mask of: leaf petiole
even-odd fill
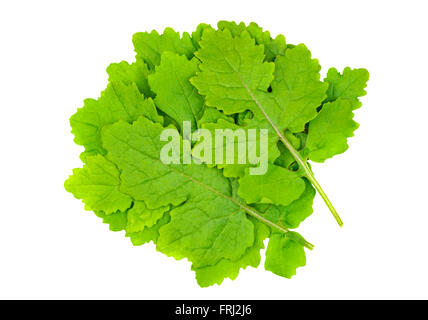
[[[336,220],[340,227],[342,227],[343,223],[340,217],[327,196],[320,185],[315,178],[309,167],[305,161],[301,157],[297,151],[293,146],[286,138],[270,118],[264,109],[258,101],[254,95],[243,80],[241,79],[242,84],[246,89],[252,99],[258,107],[272,127],[278,136],[281,141],[290,152],[299,165],[303,170],[306,178],[312,183],[315,188],[319,193]]]
[[[343,223],[339,215],[326,194],[314,176],[306,162],[302,159],[297,151],[293,146],[278,129],[277,133],[280,139],[293,156],[299,165],[303,170],[306,178],[310,181],[315,188],[323,199],[329,209],[333,215],[339,226],[342,227]]]
[[[292,235],[293,233],[288,229],[265,218],[260,214],[256,211],[247,206],[232,198],[229,199],[239,206],[245,211],[257,219],[273,228],[278,230],[283,233],[286,234]],[[295,240],[310,250],[314,250],[314,245],[305,240],[303,237],[295,237],[294,240]]]

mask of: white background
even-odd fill
[[[207,298],[261,299],[340,298],[428,298],[428,236],[426,127],[428,114],[427,1],[421,1],[167,1],[2,1],[0,7],[0,169],[0,298],[129,298],[134,299]],[[314,205],[315,212],[300,228],[301,233],[317,247],[307,254],[307,266],[299,269],[296,276],[289,281],[260,268],[243,270],[235,281],[225,280],[222,285],[203,289],[198,287],[187,260],[176,261],[157,252],[152,244],[134,248],[122,233],[113,233],[92,214],[83,210],[83,204],[64,191],[63,183],[73,168],[81,166],[78,155],[82,149],[74,144],[68,120],[86,97],[97,98],[108,82],[105,68],[112,62],[133,61],[132,34],[138,31],[163,30],[167,25],[179,31],[193,31],[200,21],[213,24],[222,19],[250,22],[255,21],[273,34],[283,33],[289,43],[305,43],[323,66],[322,76],[332,65],[340,69],[346,66],[367,68],[371,74],[367,96],[363,98],[363,107],[355,113],[360,126],[347,152],[321,165],[314,165],[314,171],[342,216],[345,226],[339,229],[318,195]]]

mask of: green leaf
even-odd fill
[[[254,227],[243,211],[219,197],[202,192],[200,196],[195,196],[179,207],[171,211],[171,222],[161,228],[157,245],[159,250],[164,253],[177,259],[187,258],[192,262],[195,268],[212,265],[224,258],[232,260],[237,260],[245,253],[246,249],[252,245],[254,240]]]
[[[178,123],[181,128],[183,121],[191,121],[192,128],[196,128],[196,123],[202,116],[204,108],[203,98],[197,94],[197,90],[190,84],[189,79],[195,75],[197,70],[197,63],[196,59],[189,60],[185,57],[169,52],[165,52],[162,56],[160,65],[156,67],[155,72],[149,76],[149,83],[152,89],[156,94],[155,102],[157,107],[168,115]]]
[[[155,245],[159,237],[159,229],[170,221],[170,217],[168,213],[164,213],[164,215],[153,225],[149,227],[147,225],[143,230],[136,232],[127,232],[125,237],[129,237],[131,241],[134,246],[139,246],[152,241]]]
[[[101,211],[98,211],[94,213],[103,220],[103,223],[108,224],[111,231],[116,231],[114,232],[125,230],[127,223],[127,211],[121,212],[123,211],[118,211],[114,213],[107,215]]]
[[[145,32],[134,33],[133,40],[134,47],[137,54],[135,59],[143,61],[148,65],[150,70],[153,70],[155,66],[159,65],[161,59],[161,55],[165,52],[170,52],[185,56],[190,60],[194,54],[195,48],[190,35],[185,31],[182,36],[177,32],[170,28],[166,28],[161,36],[157,31],[153,30],[151,33]]]
[[[260,113],[260,111],[254,99],[253,95],[260,91],[266,93],[269,86],[273,78],[274,67],[273,63],[263,63],[264,55],[262,46],[256,46],[253,40],[247,32],[244,32],[238,37],[233,38],[230,32],[226,29],[225,31],[217,31],[207,30],[204,34],[201,44],[201,49],[195,54],[202,62],[200,66],[201,71],[191,81],[196,87],[200,93],[206,96],[206,104],[224,111],[225,115],[242,112],[248,109]]]
[[[243,22],[237,24],[233,20],[232,22],[226,21],[219,21],[218,24],[218,30],[223,30],[228,29],[234,37],[240,36],[243,31],[247,31],[255,40],[257,45],[264,45],[265,59],[267,61],[272,61],[279,55],[285,55],[286,45],[285,37],[283,35],[279,35],[274,39],[271,38],[269,31],[265,31],[255,23],[251,22],[247,27]]]
[[[136,200],[144,201],[149,208],[156,208],[160,206],[171,205],[180,206],[170,211],[171,221],[159,230],[158,249],[164,253],[179,259],[186,257],[197,267],[215,264],[222,258],[237,260],[254,241],[253,225],[248,219],[245,213],[237,203],[232,201],[229,181],[216,169],[194,164],[186,165],[165,164],[159,160],[160,149],[167,143],[159,140],[163,127],[141,116],[133,125],[123,122],[119,122],[103,130],[103,141],[109,157],[120,167],[122,181],[121,190],[132,196]]]
[[[313,210],[313,200],[315,196],[315,190],[309,181],[305,179],[305,188],[303,192],[300,197],[287,206],[279,205],[280,206],[268,205],[265,209],[259,204],[256,205],[256,207],[260,212],[264,212],[264,217],[276,223],[283,225],[288,228],[293,229],[297,228],[304,220],[312,214]]]
[[[264,46],[266,58],[264,58],[268,61],[274,61],[277,56],[285,55],[285,50],[287,49],[286,40],[284,36],[280,34],[274,39],[271,38],[269,31],[262,31],[264,30],[255,23],[251,22],[247,28],[247,30],[253,38],[255,38],[257,44],[263,44]]]
[[[229,189],[228,181],[216,170],[212,170],[200,165],[192,164],[187,165],[177,164],[164,164],[160,159],[161,148],[168,143],[159,139],[164,128],[160,125],[152,122],[144,117],[141,117],[131,125],[122,121],[106,128],[103,132],[103,145],[108,151],[108,157],[120,167],[122,184],[121,190],[132,196],[136,200],[144,201],[149,208],[157,208],[171,204],[179,205],[186,201],[191,195],[200,193],[201,187],[198,183],[193,183],[191,179],[194,175],[208,185],[216,184],[224,192]]]
[[[368,74],[367,70],[345,68],[342,74],[331,68],[324,81],[320,81],[320,66],[305,45],[286,45],[285,37],[279,34],[275,39],[255,23],[250,24],[220,21],[216,30],[207,24],[200,24],[192,34],[176,32],[168,27],[161,35],[155,31],[136,33],[133,38],[137,61],[114,63],[107,68],[110,83],[97,100],[88,99],[70,120],[75,142],[86,149],[80,156],[85,164],[66,180],[65,189],[84,202],[86,210],[91,210],[115,231],[125,230],[125,234],[135,246],[153,241],[158,251],[177,259],[188,258],[199,285],[203,287],[222,283],[226,278],[235,279],[242,268],[259,266],[265,239],[270,238],[266,252],[265,269],[288,279],[296,273],[296,269],[306,264],[304,247],[313,248],[303,237],[288,229],[295,228],[311,214],[316,189],[340,225],[341,220],[330,201],[315,178],[308,160],[321,162],[348,149],[347,139],[359,125],[353,121],[353,110],[361,106],[359,98],[364,95]],[[189,145],[189,132],[183,128],[183,121],[190,121],[193,130],[208,129],[214,139],[208,149],[200,148],[204,141],[196,139],[195,130]],[[214,132],[227,129],[239,130],[228,137],[222,147],[216,147]],[[261,146],[260,128],[267,130],[267,143]],[[224,163],[218,163],[215,155],[221,151]],[[203,154],[207,150],[212,152],[211,161]],[[198,130],[198,134],[204,139],[206,131]],[[248,149],[249,136],[254,142]],[[246,138],[243,146],[242,132]],[[232,146],[234,151],[227,157]]]
[[[325,98],[325,93],[327,88],[326,84],[320,81],[320,76],[319,72],[321,68],[317,59],[311,59],[311,53],[302,43],[294,48],[287,50],[285,56],[278,57],[275,61],[275,78],[272,84],[273,106],[266,102],[266,111],[279,129],[288,129],[293,132],[300,132],[304,130],[305,124],[317,116],[317,109]]]
[[[290,236],[278,233],[273,233],[270,238],[266,252],[265,269],[272,272],[277,275],[284,277],[289,278],[296,274],[296,269],[305,265],[307,263],[303,246],[291,238]]]
[[[249,110],[246,110],[246,111],[239,113],[235,116],[236,120],[236,122],[238,125],[242,125],[242,126],[246,125],[248,121],[254,118],[254,117],[253,113]]]
[[[239,179],[239,184],[238,195],[248,203],[271,203],[275,204],[288,205],[293,201],[299,198],[305,189],[305,184],[303,179],[297,173],[275,165],[269,165],[268,171],[263,175],[246,175]]]
[[[133,206],[128,212],[126,228],[127,233],[133,233],[137,232],[142,231],[146,228],[149,228],[156,224],[164,215],[165,212],[169,211],[169,207],[167,206],[162,207],[154,209],[148,209],[144,202],[140,201],[135,201]]]
[[[95,156],[88,156],[86,164],[81,168],[73,169],[73,175],[68,178],[65,182],[65,189],[73,194],[78,199],[82,199],[85,204],[85,210],[102,211],[107,215],[119,211],[125,211],[131,206],[132,202],[131,197],[121,192],[119,189],[121,182],[119,176],[119,171],[115,165],[102,156],[99,155]]]
[[[211,166],[215,165],[220,169],[224,169],[223,173],[227,177],[239,177],[243,175],[247,167],[252,166],[249,160],[249,154],[253,153],[262,158],[265,157],[268,161],[273,162],[280,154],[276,144],[278,137],[272,130],[269,131],[270,125],[265,121],[261,121],[258,119],[247,119],[245,125],[238,125],[231,121],[229,117],[224,116],[222,113],[218,111],[223,117],[212,123],[207,122],[202,124],[202,128],[210,131],[212,139],[211,143],[212,149]],[[240,139],[231,135],[232,138],[223,138],[223,142],[222,147],[215,144],[216,130],[225,130],[223,129],[237,130],[242,129],[245,134],[246,139]],[[266,150],[260,150],[261,140],[260,129],[268,129],[268,144]],[[216,157],[221,151],[223,155],[223,160],[221,164],[216,164]],[[250,139],[249,130],[256,130],[255,139]],[[234,151],[232,157],[227,157],[229,149]],[[193,150],[200,144],[204,142],[197,142]],[[198,158],[197,154],[193,153],[194,157]],[[234,163],[228,163],[227,160],[232,161]]]
[[[147,97],[152,97],[153,95],[150,89],[148,82],[148,77],[149,71],[147,65],[142,61],[137,61],[131,64],[125,61],[118,63],[113,63],[108,66],[107,71],[109,78],[109,82],[122,82],[126,84],[135,83],[142,94]]]
[[[200,93],[206,95],[206,104],[223,111],[226,115],[243,112],[249,109],[259,111],[249,91],[267,91],[273,76],[273,63],[263,63],[264,55],[262,46],[255,46],[254,41],[247,32],[233,31],[233,23],[231,29],[236,35],[242,34],[234,39],[228,29],[221,31],[206,30],[201,43],[201,47],[196,56],[203,61],[200,67],[202,71],[195,77],[190,80],[198,89]],[[241,176],[248,164],[240,165],[236,164],[229,165],[226,164],[218,167],[225,168],[225,176]],[[269,156],[275,159],[279,154],[275,144],[277,137],[273,131],[269,129]],[[263,118],[253,118],[246,128],[271,128],[269,123]],[[206,124],[202,127],[212,130],[225,125],[229,128],[238,126],[219,121],[220,124]],[[239,149],[238,144],[234,142],[235,151]]]
[[[284,131],[299,132],[304,130],[307,122],[316,117],[318,108],[326,97],[327,84],[319,81],[319,73],[320,67],[317,60],[311,59],[311,54],[303,44],[287,50],[285,56],[279,56],[275,61],[275,78],[272,82],[273,64],[263,62],[263,46],[257,46],[246,31],[242,32],[240,36],[233,38],[228,30],[215,32],[207,30],[204,34],[200,50],[195,54],[202,62],[200,66],[201,71],[191,81],[206,98],[206,104],[224,111],[227,114],[238,113],[250,109],[254,114],[254,119],[268,122],[281,141],[291,153],[296,160],[303,175],[305,175],[317,189],[339,225],[344,224],[325,193],[315,178],[306,161],[294,148],[284,135]],[[272,92],[266,92],[271,81]]]
[[[344,69],[342,75],[334,68],[329,69],[327,76],[324,81],[328,83],[329,87],[327,93],[328,97],[327,101],[333,101],[338,98],[349,99],[353,105],[353,109],[357,109],[361,106],[361,102],[357,98],[366,95],[365,87],[369,78],[369,72],[365,69],[352,69],[348,67]]]
[[[310,122],[306,146],[308,154],[310,160],[318,162],[323,162],[327,159],[344,152],[348,149],[347,138],[354,136],[353,132],[360,126],[353,119],[354,114],[352,110],[354,106],[350,100],[340,98],[332,102],[325,103],[318,116]]]
[[[216,284],[220,285],[226,277],[233,280],[238,276],[240,269],[244,269],[249,266],[256,268],[259,266],[261,259],[260,250],[264,248],[264,244],[263,242],[270,234],[270,229],[265,225],[250,217],[250,219],[254,225],[254,234],[255,236],[253,245],[247,249],[243,255],[238,260],[222,259],[214,265],[197,268],[193,267],[192,268],[196,275],[196,280],[201,287],[207,287]]]
[[[203,128],[205,124],[213,124],[217,122],[217,121],[221,119],[233,124],[234,122],[234,118],[230,116],[227,116],[218,110],[214,108],[208,107],[207,109],[206,107],[202,116],[198,121],[198,128]]]
[[[113,82],[108,85],[106,90],[101,93],[101,97],[97,100],[89,99],[85,100],[83,107],[79,109],[70,119],[70,124],[72,128],[72,132],[75,136],[76,143],[85,147],[85,151],[87,155],[106,154],[102,146],[100,134],[103,127],[121,120],[132,122],[136,120],[139,116],[143,115],[157,122],[162,122],[162,118],[158,115],[154,104],[151,99],[145,99],[138,90],[137,86],[133,83],[127,84],[120,82]]]
[[[247,30],[247,28],[244,22],[240,22],[238,25],[235,21],[228,21],[222,20],[224,21],[220,21],[217,23],[218,29],[222,31],[226,29],[231,33],[233,37],[240,36],[242,32]]]
[[[228,30],[214,32],[207,30],[201,43],[202,48],[195,54],[202,62],[200,66],[201,72],[190,80],[198,89],[201,94],[206,95],[206,104],[222,110],[227,114],[238,113],[250,109],[256,117],[264,119],[269,118],[273,124],[280,130],[288,129],[294,132],[299,132],[303,130],[306,123],[316,117],[317,109],[325,98],[326,84],[320,81],[320,67],[317,60],[313,60],[308,49],[303,44],[286,51],[286,56],[280,56],[276,59],[275,64],[263,62],[263,47],[255,45],[248,33],[244,32],[238,37],[233,38]],[[268,93],[267,89],[272,81],[275,67],[275,79],[272,83],[272,93]]]
[[[222,110],[227,114],[238,113],[249,109],[254,113],[256,118],[263,119],[282,131],[288,129],[294,132],[299,132],[303,130],[306,123],[316,117],[318,108],[326,96],[327,84],[321,82],[319,73],[320,67],[317,60],[311,59],[310,53],[303,44],[286,51],[286,56],[280,56],[276,59],[275,64],[263,62],[263,47],[255,45],[248,33],[244,32],[238,37],[233,38],[228,30],[215,32],[207,30],[201,43],[202,48],[195,54],[202,62],[200,66],[201,71],[191,81],[198,89],[201,94],[206,95],[206,104]],[[268,93],[267,90],[273,78],[274,66],[275,68],[275,79],[272,83],[272,93]]]
[[[329,85],[327,103],[324,103],[321,110],[316,118],[309,123],[308,137],[305,152],[311,160],[318,162],[323,162],[335,155],[343,153],[348,149],[347,138],[352,137],[355,130],[360,126],[353,119],[353,111],[362,105],[358,98],[366,94],[365,88],[370,74],[364,69],[351,69],[347,66],[341,75],[334,67],[330,69],[325,80]]]
[[[214,29],[208,24],[202,23],[200,24],[199,24],[194,32],[192,32],[192,41],[194,46],[196,50],[200,48],[199,41],[200,43],[203,34],[205,30],[210,29]]]

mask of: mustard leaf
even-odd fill
[[[73,170],[73,174],[64,182],[65,189],[83,202],[86,210],[93,211],[112,231],[121,232],[136,246],[153,241],[157,250],[176,259],[188,259],[195,274],[197,283],[202,287],[223,283],[226,278],[234,280],[242,269],[259,266],[263,249],[267,240],[265,269],[279,276],[290,278],[306,263],[305,248],[314,249],[295,229],[312,214],[315,192],[319,193],[340,225],[341,219],[315,177],[309,161],[322,162],[348,149],[347,140],[359,126],[353,119],[354,111],[361,106],[360,98],[366,94],[367,70],[346,68],[341,73],[332,67],[323,82],[320,75],[321,66],[304,44],[288,45],[283,35],[273,36],[255,23],[220,21],[215,28],[208,24],[201,23],[194,32],[181,34],[168,27],[162,32],[138,32],[132,37],[136,55],[134,62],[111,63],[107,69],[109,83],[98,99],[86,99],[83,106],[69,119],[75,143],[84,147],[81,157],[84,166]],[[217,146],[216,137],[220,132],[224,143]],[[174,139],[176,146],[163,153]],[[165,153],[170,160],[164,161]]]

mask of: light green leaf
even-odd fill
[[[114,213],[107,215],[101,211],[98,211],[94,213],[103,220],[103,223],[108,224],[111,231],[116,231],[114,232],[125,230],[127,223],[127,211],[121,212],[123,211],[118,211]]]
[[[280,154],[276,144],[278,138],[276,134],[270,129],[269,122],[254,118],[246,120],[246,124],[241,126],[233,122],[228,118],[220,118],[214,123],[203,123],[202,128],[210,131],[212,138],[211,144],[212,148],[211,166],[215,165],[220,169],[224,169],[224,175],[227,177],[238,177],[243,175],[247,167],[251,166],[249,159],[249,154],[253,154],[268,161],[273,162]],[[216,135],[219,136],[216,130],[225,130],[223,129],[238,130],[242,130],[245,135],[245,139],[240,139],[237,137],[230,139],[223,138],[223,143],[222,147],[215,143]],[[261,141],[260,129],[267,129],[268,133],[266,150],[260,148],[262,142]],[[216,164],[216,156],[221,153],[223,154],[223,160],[221,164]],[[249,130],[256,130],[255,139],[250,139]],[[227,157],[229,150],[233,150],[233,157]],[[227,163],[227,160],[233,160],[233,163]],[[196,143],[195,148],[201,143]],[[231,132],[230,137],[233,137]]]
[[[142,245],[151,241],[156,244],[157,241],[159,237],[159,229],[170,221],[170,217],[168,213],[165,213],[155,224],[150,227],[146,226],[143,230],[136,232],[127,232],[125,237],[129,237],[131,241],[134,246],[138,246]]]
[[[360,126],[353,119],[353,106],[354,106],[350,100],[340,98],[332,102],[325,103],[318,116],[310,122],[306,146],[308,154],[310,160],[318,162],[323,162],[327,159],[344,152],[348,149],[347,138],[354,136],[353,132]]]
[[[201,128],[206,124],[216,123],[220,119],[224,120],[233,124],[234,122],[234,118],[230,116],[227,116],[218,110],[214,108],[210,107],[206,107],[202,116],[198,121],[198,127]]]
[[[223,30],[228,29],[234,37],[240,36],[243,31],[247,31],[256,42],[256,44],[264,46],[265,58],[266,61],[272,61],[279,55],[284,55],[286,48],[286,43],[284,35],[279,35],[274,39],[271,38],[269,31],[265,31],[255,23],[251,22],[247,27],[243,22],[237,24],[233,20],[232,22],[226,21],[218,21],[218,30]]]
[[[236,123],[239,125],[246,125],[248,121],[249,120],[254,118],[254,114],[249,110],[246,110],[246,111],[239,113],[236,116]]]
[[[170,207],[166,206],[154,209],[148,209],[144,202],[140,201],[135,201],[133,207],[128,210],[127,222],[126,229],[127,233],[133,233],[137,232],[142,231],[146,228],[149,228],[156,224],[164,215],[164,213],[168,211]]]
[[[187,258],[195,268],[213,265],[217,263],[224,258],[232,260],[238,260],[254,242],[254,227],[244,212],[231,203],[213,193],[202,192],[198,195],[193,197],[181,206],[176,208],[171,211],[171,222],[160,229],[160,235],[157,245],[158,250],[177,259]]]
[[[203,98],[197,94],[197,90],[190,84],[189,79],[195,75],[197,70],[197,60],[193,58],[190,62],[185,56],[180,56],[170,52],[165,52],[162,56],[160,65],[156,67],[155,72],[149,76],[149,83],[152,89],[156,94],[155,100],[157,107],[167,114],[173,119],[182,127],[184,121],[191,121],[192,128],[196,129],[196,123],[202,116],[204,108]]]
[[[242,32],[240,36],[233,37],[227,28],[225,31],[206,31],[201,42],[201,49],[195,54],[202,62],[200,66],[201,71],[191,81],[206,98],[206,104],[217,108],[227,114],[238,113],[248,109],[252,111],[254,115],[252,121],[260,120],[259,128],[264,122],[270,133],[280,139],[290,147],[283,135],[286,129],[295,132],[303,131],[307,122],[317,116],[317,109],[322,103],[326,96],[327,84],[320,81],[320,67],[317,60],[312,59],[309,50],[302,44],[286,51],[285,56],[279,56],[275,61],[275,78],[272,82],[273,70],[273,64],[264,62],[263,47],[255,45],[254,41],[246,31]],[[287,205],[298,197],[304,188],[304,183],[300,180],[300,193],[285,200],[281,199],[280,194],[288,194],[289,190],[283,189],[275,190],[277,195],[273,196],[268,188],[259,188],[257,196],[246,195],[245,201],[256,202],[261,201]],[[309,178],[314,180],[309,168],[306,164],[302,169]],[[270,83],[272,88],[272,92],[266,91]],[[252,176],[249,181],[260,178]],[[305,163],[304,159],[299,158],[300,163]],[[277,187],[287,187],[278,183]]]
[[[266,111],[277,126],[282,129],[288,129],[293,132],[300,132],[304,130],[305,124],[317,116],[317,110],[326,96],[327,85],[320,81],[320,76],[319,72],[321,68],[317,59],[311,59],[311,54],[304,44],[300,44],[294,48],[287,50],[285,56],[279,56],[275,61],[275,78],[272,84],[273,105],[267,104]]]
[[[240,271],[248,266],[257,267],[261,260],[260,250],[264,248],[264,240],[270,238],[266,252],[265,269],[289,279],[306,261],[304,247],[312,249],[313,245],[291,230],[311,215],[316,188],[340,226],[341,219],[314,176],[309,160],[321,162],[348,149],[347,139],[359,125],[353,121],[353,110],[361,106],[359,98],[364,95],[368,74],[367,70],[345,68],[342,74],[331,68],[324,81],[320,81],[320,65],[305,46],[287,44],[283,35],[274,38],[255,23],[250,24],[220,21],[216,30],[207,24],[200,24],[192,34],[176,32],[168,27],[161,35],[155,31],[136,33],[133,38],[137,61],[114,63],[107,68],[110,83],[97,100],[87,99],[70,121],[76,143],[86,148],[82,155],[83,168],[74,169],[64,188],[85,203],[85,209],[94,211],[114,232],[124,230],[134,246],[153,241],[158,251],[177,259],[189,259],[199,285],[203,287],[222,283],[225,278],[235,279]],[[215,132],[231,129],[224,135],[245,133],[245,144],[236,137],[223,140],[223,146],[216,146]],[[192,125],[192,142],[188,144],[189,132],[182,127],[187,119]],[[196,128],[203,139],[213,139],[204,150],[205,140],[195,140]],[[267,143],[261,143],[260,129],[267,130]],[[224,163],[218,163],[215,155],[222,151]],[[249,136],[256,141],[248,148]],[[234,150],[230,157],[226,156],[232,146]],[[244,163],[237,163],[245,155]]]
[[[247,174],[243,177],[239,179],[239,184],[238,195],[248,203],[268,203],[288,205],[293,201],[299,198],[305,188],[305,182],[297,173],[275,165],[270,164],[265,175],[251,175]]]
[[[224,111],[225,114],[230,114],[242,112],[248,109],[260,113],[252,95],[259,91],[266,92],[273,78],[274,65],[271,63],[263,63],[264,58],[263,47],[255,45],[254,41],[248,33],[244,32],[238,37],[233,38],[229,30],[215,32],[211,30],[207,30],[204,34],[201,44],[201,49],[195,54],[202,62],[200,66],[201,71],[191,81],[196,87],[200,93],[206,96],[206,104]]]
[[[240,36],[242,32],[247,30],[247,28],[244,22],[240,22],[238,25],[235,21],[228,21],[222,20],[217,23],[218,29],[222,31],[227,29],[231,33],[233,37]]]
[[[210,29],[214,29],[208,24],[203,23],[199,24],[194,32],[192,32],[192,41],[196,50],[200,48],[199,41],[200,43],[203,34],[205,30]]]
[[[190,60],[194,54],[195,48],[190,35],[185,31],[182,36],[177,32],[170,28],[166,28],[161,36],[157,31],[153,30],[151,33],[145,32],[134,33],[133,40],[134,47],[137,54],[135,59],[144,61],[148,65],[150,70],[153,70],[156,65],[159,65],[161,59],[161,55],[165,52],[170,52],[185,56]]]
[[[125,211],[131,206],[132,202],[131,197],[123,193],[119,190],[120,184],[119,172],[115,165],[102,156],[99,155],[95,156],[88,156],[86,164],[81,168],[77,168],[73,170],[73,175],[68,178],[65,182],[65,189],[73,194],[78,199],[82,199],[85,204],[85,210],[102,211],[107,215],[119,211]]]
[[[286,40],[284,36],[280,34],[276,38],[272,39],[270,35],[269,31],[262,31],[264,30],[255,23],[251,22],[247,28],[247,30],[255,39],[257,44],[263,44],[264,46],[266,58],[264,59],[267,61],[274,61],[277,56],[285,55],[285,50],[287,49]]]
[[[334,67],[328,70],[327,77],[323,80],[330,85],[327,92],[328,97],[328,101],[333,101],[339,98],[345,99],[349,99],[353,105],[353,109],[357,109],[361,106],[361,102],[357,98],[366,95],[365,87],[369,78],[369,74],[367,70],[362,68],[360,69],[352,69],[348,67],[344,69],[342,75]]]
[[[280,205],[276,206],[272,205],[263,205],[268,207],[264,208],[259,204],[255,206],[260,212],[264,212],[264,217],[271,221],[281,224],[288,228],[293,229],[297,228],[304,220],[312,214],[313,210],[313,200],[315,196],[315,190],[309,181],[305,179],[305,189],[298,199],[294,200],[292,203],[287,206]]]
[[[156,122],[162,122],[162,118],[158,115],[154,104],[151,99],[144,99],[144,97],[139,91],[135,83],[127,84],[120,82],[113,82],[108,85],[106,90],[101,93],[101,97],[97,100],[90,99],[86,99],[83,107],[79,109],[70,119],[70,124],[72,128],[72,132],[75,136],[76,143],[85,147],[86,155],[105,154],[105,150],[102,147],[100,134],[103,127],[121,120],[132,122],[136,120],[139,116],[143,115]]]
[[[305,265],[307,263],[303,246],[294,240],[288,235],[277,233],[273,233],[270,238],[266,252],[265,269],[272,272],[277,275],[289,278],[296,274],[296,269]],[[295,235],[299,235],[296,232]]]
[[[229,181],[221,175],[219,170],[199,165],[164,164],[159,158],[160,150],[166,143],[159,140],[163,127],[141,116],[133,125],[123,122],[119,122],[107,128],[103,132],[104,147],[108,150],[108,156],[120,167],[122,183],[121,190],[132,196],[136,200],[144,201],[150,209],[166,205],[181,205],[170,212],[171,221],[160,229],[160,235],[157,243],[159,251],[179,259],[186,257],[193,262],[195,267],[200,267],[215,264],[223,258],[234,260],[238,259],[254,241],[254,226],[248,219],[245,213],[237,202],[232,200],[231,189]]]
[[[259,266],[261,259],[260,250],[264,248],[264,244],[263,241],[269,236],[270,232],[269,228],[265,225],[253,218],[249,218],[254,225],[254,234],[255,236],[253,245],[247,249],[243,255],[239,259],[235,261],[223,258],[214,265],[197,268],[193,267],[192,268],[196,275],[196,280],[201,287],[207,287],[216,284],[220,285],[226,277],[233,280],[238,276],[240,269],[244,269],[249,266],[256,268]]]
[[[206,98],[206,104],[224,111],[225,114],[239,113],[248,109],[252,111],[256,118],[267,122],[281,131],[288,129],[294,132],[303,131],[305,124],[316,117],[318,108],[326,96],[327,84],[321,82],[319,73],[320,67],[317,60],[311,59],[310,53],[304,45],[300,45],[286,51],[285,56],[280,56],[276,59],[275,64],[263,62],[263,47],[255,45],[254,41],[245,30],[239,37],[233,38],[228,30],[214,32],[207,29],[201,42],[201,49],[195,54],[202,62],[200,66],[201,71],[191,81]],[[272,83],[272,93],[268,93],[267,89],[272,81],[275,67],[275,79]]]
[[[137,200],[144,201],[149,208],[157,208],[171,204],[180,205],[193,195],[201,193],[201,186],[190,179],[195,179],[205,185],[216,185],[221,192],[226,192],[230,188],[228,182],[219,171],[195,164],[184,165],[180,164],[164,164],[160,159],[161,148],[169,142],[160,141],[160,135],[164,128],[160,125],[152,122],[144,117],[141,117],[131,125],[122,121],[106,128],[103,132],[103,144],[108,151],[108,156],[121,170],[122,190]]]
[[[125,61],[118,63],[114,63],[110,64],[107,70],[109,77],[109,82],[122,82],[126,84],[129,84],[133,82],[136,84],[140,92],[146,97],[153,97],[153,94],[150,89],[148,82],[148,77],[149,71],[147,65],[142,61],[139,60],[131,64]]]

